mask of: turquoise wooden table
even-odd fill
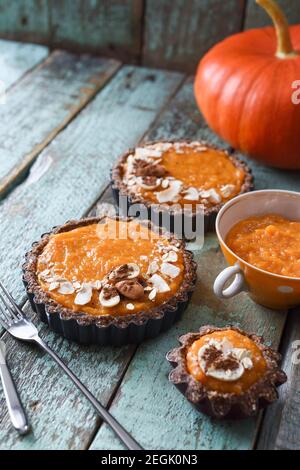
[[[224,303],[213,295],[212,284],[216,275],[225,264],[214,234],[208,234],[203,250],[195,253],[198,264],[198,283],[190,306],[179,323],[166,333],[139,346],[131,345],[121,348],[101,347],[83,347],[63,339],[36,321],[44,338],[97,397],[146,449],[241,449],[264,448],[293,449],[299,447],[300,397],[299,393],[300,367],[292,364],[293,341],[300,338],[300,311],[276,312],[257,306],[244,294]],[[5,99],[0,106],[0,278],[22,304],[30,317],[35,318],[26,301],[21,279],[21,266],[25,252],[41,234],[71,218],[79,218],[88,214],[103,213],[112,199],[108,183],[111,164],[124,150],[142,140],[166,138],[201,138],[219,142],[206,126],[193,100],[193,77],[179,72],[159,70],[124,64],[117,60],[59,51],[50,51],[45,47],[0,40],[0,81],[6,90]],[[257,419],[234,422],[217,422],[197,413],[167,381],[169,367],[164,354],[174,346],[179,335],[209,323],[221,326],[229,322],[264,335],[267,341],[284,354],[283,366],[290,380],[280,389],[280,399]],[[120,443],[96,415],[90,406],[51,360],[34,347],[17,343],[1,330],[1,339],[7,344],[8,360],[32,426],[32,433],[20,438],[11,428],[2,393],[0,391],[0,449],[121,449]],[[299,173],[277,171],[249,162],[253,169],[257,188],[280,188],[300,190]]]

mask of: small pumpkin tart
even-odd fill
[[[250,169],[240,160],[226,151],[211,145],[203,141],[191,141],[161,142],[148,143],[127,151],[114,166],[112,172],[112,186],[116,200],[119,205],[120,195],[125,196],[129,204],[142,204],[153,211],[160,212],[168,211],[173,215],[180,213],[193,217],[197,213],[204,213],[205,230],[212,228],[216,215],[224,203],[236,196],[252,189],[253,185],[253,179]]]
[[[188,303],[196,281],[196,266],[191,252],[185,250],[184,243],[165,231],[155,227],[147,221],[141,222],[134,219],[126,219],[103,217],[71,221],[43,236],[26,256],[26,261],[23,267],[23,278],[29,298],[33,307],[52,328],[71,339],[87,343],[110,344],[120,344],[139,342],[146,338],[154,336],[171,325],[181,314]]]
[[[183,336],[179,339],[182,346],[169,352],[167,358],[174,368],[170,373],[169,378],[198,410],[216,418],[242,418],[256,415],[261,408],[275,401],[278,397],[276,387],[286,381],[286,375],[279,367],[280,355],[275,351],[263,343],[263,339],[253,334],[249,334],[233,326],[219,328],[212,326],[202,326],[198,333],[190,333]]]

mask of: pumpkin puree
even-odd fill
[[[188,371],[195,379],[203,384],[206,389],[217,391],[223,393],[229,393],[240,394],[244,392],[261,378],[265,372],[266,368],[266,363],[260,350],[254,342],[249,338],[233,330],[225,330],[221,331],[216,331],[203,336],[192,344],[188,350],[186,358],[187,366]],[[232,343],[233,347],[238,348],[244,348],[250,351],[253,364],[253,368],[245,370],[244,374],[238,380],[231,382],[222,381],[205,374],[200,367],[198,359],[198,353],[201,347],[211,338],[220,341],[225,338]]]
[[[300,221],[292,221],[280,216],[272,214],[247,218],[236,224],[229,232],[226,238],[226,243],[231,250],[241,258],[250,264],[266,271],[284,276],[300,278]]]
[[[47,269],[51,269],[56,275],[71,282],[93,282],[100,280],[113,268],[126,263],[136,263],[140,268],[140,274],[145,276],[151,260],[162,256],[157,247],[158,241],[164,245],[169,246],[168,239],[158,235],[134,221],[129,222],[106,219],[105,223],[87,225],[73,230],[52,235],[39,258],[37,266],[37,275]],[[175,279],[166,279],[170,289],[167,293],[158,293],[154,301],[149,300],[146,292],[143,299],[134,301],[134,310],[129,312],[126,306],[130,300],[122,299],[120,303],[112,308],[102,306],[99,302],[99,291],[93,289],[92,301],[85,305],[76,305],[74,301],[76,294],[62,295],[55,290],[49,292],[49,284],[39,277],[40,284],[53,300],[62,305],[75,311],[84,312],[91,315],[127,315],[158,306],[174,295],[183,281],[184,267],[182,252],[178,251],[178,260],[173,264],[179,267],[181,271]],[[147,256],[149,261],[141,260],[139,256]]]

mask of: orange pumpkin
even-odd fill
[[[210,127],[233,147],[264,163],[281,168],[300,170],[300,25],[289,27],[285,16],[274,0],[255,0],[270,14],[276,28],[271,27],[255,29],[231,36],[215,46],[206,54],[199,64],[195,81],[195,94],[198,105]]]

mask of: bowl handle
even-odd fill
[[[246,286],[243,272],[237,262],[235,265],[226,268],[219,274],[215,280],[214,285],[214,292],[216,296],[222,299],[228,299],[232,297],[245,290],[246,290]],[[234,276],[234,278],[231,284],[225,290],[224,288],[225,284]]]

